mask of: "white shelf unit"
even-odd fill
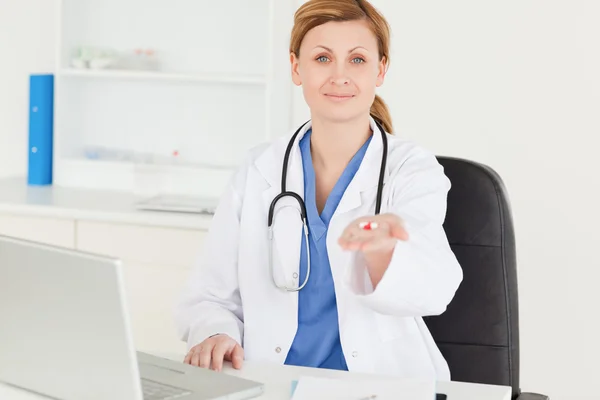
[[[195,82],[209,84],[230,84],[253,85],[264,85],[268,82],[265,77],[260,75],[229,75],[207,74],[187,74],[146,71],[116,70],[90,70],[71,68],[65,68],[58,73],[64,77],[76,77],[106,79],[121,79],[142,80]]]
[[[292,84],[289,71],[289,38],[295,6],[293,0],[172,0],[60,0],[58,10],[59,27],[55,84],[54,183],[59,186],[126,191],[145,196],[168,193],[214,197],[219,195],[250,147],[290,132],[292,116]],[[119,56],[116,62],[105,69],[75,68],[73,61],[75,50],[81,46],[112,50]],[[152,70],[133,66],[136,49],[152,49],[156,63]]]

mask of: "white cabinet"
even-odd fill
[[[158,265],[188,268],[192,266],[200,253],[202,242],[206,231],[133,225],[117,223],[84,221],[77,221],[77,248],[87,251],[117,257],[123,260],[150,265]]]
[[[83,250],[118,257],[123,261],[123,266],[127,297],[136,348],[143,351],[165,353],[182,353],[185,349],[185,343],[181,342],[176,334],[173,316],[174,306],[196,260],[200,253],[205,231],[155,227],[126,224],[83,221],[77,221],[77,247]]]
[[[75,244],[75,222],[70,219],[43,217],[38,217],[5,213],[0,213],[0,234],[33,241],[70,248],[74,248]]]
[[[174,306],[189,275],[191,269],[165,265],[148,265],[125,260],[123,269],[124,273],[125,287],[136,349],[141,351],[165,354],[184,354],[187,345],[177,337],[174,320]]]

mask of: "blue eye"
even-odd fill
[[[316,60],[320,62],[325,62],[329,59],[325,56],[321,56],[316,59]]]
[[[363,58],[357,57],[353,59],[352,62],[355,63],[360,64],[358,63],[363,63],[366,61]],[[359,60],[358,61],[358,62],[355,61]]]

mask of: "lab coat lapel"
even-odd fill
[[[363,199],[370,199],[376,196],[379,177],[383,152],[383,142],[381,133],[371,117],[371,127],[373,135],[360,166],[351,182],[346,189],[334,214],[338,216],[355,210],[363,205]],[[384,172],[384,186],[387,182],[389,177],[389,170],[386,165]],[[374,215],[375,209],[375,205],[367,212]]]
[[[328,254],[330,259],[332,275],[336,286],[336,297],[339,310],[347,310],[347,297],[340,294],[348,288],[343,283],[357,261],[358,253],[344,250],[338,245],[338,240],[348,225],[358,218],[373,215],[375,211],[375,204],[383,151],[383,143],[381,132],[371,119],[371,128],[374,133],[360,166],[351,182],[346,189],[330,223],[327,240]],[[381,213],[386,212],[386,203],[387,195],[386,184],[389,180],[389,170],[386,165],[384,172],[384,186]],[[339,312],[340,329],[343,330],[346,325],[348,317],[348,312]]]

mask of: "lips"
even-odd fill
[[[349,94],[329,93],[331,94],[325,94],[325,97],[334,102],[344,102],[349,100],[353,98],[355,96],[351,94]]]

